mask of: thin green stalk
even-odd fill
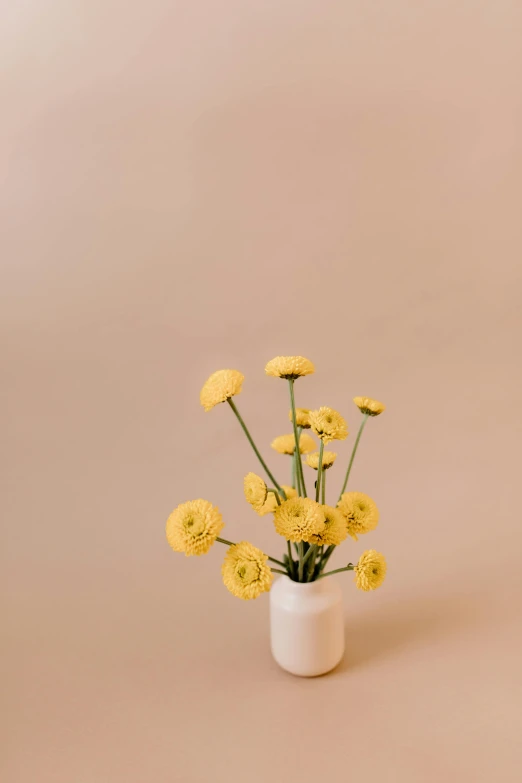
[[[302,541],[298,543],[299,552],[299,556],[298,577],[298,581],[301,582],[303,581],[303,576],[304,554],[304,549]]]
[[[323,554],[322,556],[322,560],[320,564],[320,571],[321,573],[324,569],[335,548],[335,545],[330,545]]]
[[[307,498],[307,496],[300,451],[300,440],[298,434],[296,420],[296,412],[294,392],[294,379],[288,379],[289,383],[291,403],[292,418],[295,442],[295,453],[297,469],[301,484],[302,495]]]
[[[346,488],[351,469],[358,446],[363,430],[367,420],[368,420],[369,414],[363,414],[363,419],[360,426],[353,449],[343,485],[340,493],[339,500],[340,500]]]
[[[316,490],[316,502],[319,502],[320,496],[320,490],[322,471],[322,464],[324,447],[324,443],[322,439],[321,439],[320,443],[317,475]]]
[[[324,548],[324,544],[318,548],[317,558],[315,563],[311,578],[311,581],[318,576],[321,572],[321,567]]]
[[[282,566],[284,568],[286,568],[285,563],[278,560],[272,557],[267,555],[268,560],[272,562]]]
[[[320,579],[338,573],[346,571],[353,571],[355,568],[352,563],[347,566],[342,568],[336,569],[326,573],[321,574],[316,578]]]
[[[286,495],[270,471],[255,444],[235,404],[230,397],[227,401],[235,414],[248,440],[260,462],[272,482],[284,499],[286,499]]]
[[[323,470],[322,475],[321,485],[322,501],[321,499],[322,505],[325,505],[325,494],[326,492],[325,488],[326,478],[326,471]]]
[[[291,541],[287,540],[287,545],[288,555],[290,575],[292,576],[294,573],[295,566],[294,561],[292,556],[292,552],[290,542]]]
[[[294,488],[296,488],[298,496],[301,496],[302,494],[301,484],[299,472],[297,468],[297,449],[295,449],[292,458],[292,462],[293,478],[295,478],[295,484]],[[298,433],[298,440],[300,444],[302,428],[298,427],[297,431]]]
[[[299,470],[298,471],[297,464],[297,453],[296,449],[294,449],[294,453],[292,458],[294,461],[295,470],[296,476],[296,488],[298,496],[302,496],[302,488]]]
[[[279,569],[271,568],[271,571],[274,573],[282,574],[283,575],[288,576],[287,570],[283,571]]]
[[[273,493],[275,496],[277,503],[277,505],[281,505],[281,503],[278,491],[274,489],[270,488],[268,488],[267,491],[269,493]]]
[[[218,537],[216,537],[216,541],[217,541],[224,544],[228,546],[233,546],[235,545],[234,542],[229,541],[225,539]]]
[[[309,558],[311,553],[313,553],[308,566],[307,583],[311,581],[315,571],[316,559],[317,554],[318,550],[318,546],[313,544],[305,557],[305,560]]]
[[[314,550],[317,551],[317,547],[314,545],[309,548],[304,557],[302,562],[303,570],[305,565],[308,561],[311,556],[314,552]]]

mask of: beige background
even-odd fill
[[[253,0],[29,2],[2,4],[1,284],[3,581],[8,621],[2,624],[6,701],[2,781],[9,783],[199,783],[218,781],[490,781],[520,780],[521,678],[520,354],[522,115],[522,6],[516,2]],[[220,506],[231,538],[247,538],[276,555],[282,548],[268,520],[255,517],[242,499],[242,476],[258,466],[227,407],[204,414],[198,403],[199,387],[211,371],[226,366],[243,370],[247,379],[238,402],[260,445],[288,429],[286,387],[263,373],[264,362],[280,353],[301,353],[315,361],[318,374],[297,384],[298,404],[338,407],[350,421],[351,439],[336,449],[345,463],[359,419],[351,399],[356,393],[381,398],[389,409],[366,427],[351,486],[373,495],[382,511],[379,529],[337,555],[339,564],[374,546],[390,561],[386,585],[374,594],[358,594],[349,575],[343,580],[348,650],[336,673],[313,681],[287,677],[270,659],[267,635],[268,596],[247,604],[232,598],[220,583],[221,548],[191,561],[168,550],[163,522],[175,504],[201,495]],[[286,458],[268,454],[272,467],[285,480]],[[341,469],[329,474],[330,490],[340,487]]]

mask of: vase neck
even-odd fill
[[[294,593],[297,595],[313,595],[328,591],[329,587],[328,582],[330,578],[317,580],[310,582],[303,583],[294,581],[285,575],[280,577],[280,581],[284,583],[285,589],[287,592]]]

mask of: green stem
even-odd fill
[[[297,464],[297,453],[296,449],[294,449],[294,453],[292,458],[294,461],[296,476],[296,488],[298,496],[302,496],[302,488],[299,470],[298,471]]]
[[[278,560],[272,557],[267,555],[269,561],[270,561],[277,564],[283,566],[281,567],[286,568],[285,563]]]
[[[307,497],[307,496],[300,451],[300,440],[297,429],[295,400],[294,393],[294,379],[288,379],[289,383],[291,403],[292,416],[295,444],[296,469],[299,474],[299,478],[301,483],[301,489],[303,497]]]
[[[310,552],[312,552],[312,557],[309,563],[307,573],[307,582],[312,581],[313,576],[315,572],[316,561],[316,557],[319,549],[318,545],[313,545],[310,549],[305,558],[306,560],[310,556]]]
[[[367,420],[368,420],[369,414],[363,414],[363,419],[360,426],[353,449],[343,485],[339,498],[340,500],[346,488],[351,469],[358,446],[363,430]]]
[[[282,574],[283,575],[288,576],[288,574],[286,570],[285,571],[281,571],[280,569],[271,568],[270,570],[274,573]]]
[[[303,577],[304,554],[303,542],[302,541],[298,543],[299,552],[299,556],[298,577],[298,581],[302,583]]]
[[[319,502],[320,496],[320,490],[322,471],[322,464],[324,447],[324,443],[322,439],[321,439],[320,443],[317,475],[316,490],[316,502]]]
[[[289,564],[289,568],[291,571],[291,577],[294,573],[294,567],[295,569],[294,561],[292,556],[292,552],[290,542],[291,541],[287,540],[287,545]]]
[[[326,490],[325,489],[326,475],[326,471],[323,470],[322,475],[321,485],[322,501],[321,499],[322,505],[325,505],[325,494]]]
[[[228,398],[227,401],[235,414],[248,440],[260,462],[272,482],[284,499],[286,499],[286,495],[270,471],[255,444],[232,398]]]
[[[216,541],[217,541],[228,546],[233,546],[235,545],[234,542],[229,541],[225,539],[218,537],[216,537]]]
[[[274,489],[270,488],[268,488],[267,491],[268,493],[272,493],[274,494],[278,505],[281,505],[281,503],[278,491]]]
[[[324,569],[335,548],[335,545],[330,545],[326,550],[323,555],[322,557],[322,561],[320,565],[320,571],[321,573]]]
[[[354,567],[352,563],[347,566],[342,568],[336,569],[326,573],[321,574],[316,578],[320,579],[338,573],[346,571],[351,571],[355,570],[355,565]]]
[[[298,468],[297,467],[297,449],[294,449],[294,453],[292,457],[293,465],[293,472],[295,475],[296,483],[296,487],[298,496],[302,496],[302,485]],[[298,437],[298,441],[300,445],[300,442],[302,428],[298,427],[297,429]]]
[[[315,549],[316,552],[318,548],[314,545],[309,548],[304,557],[302,562],[303,570],[305,565],[311,556]]]

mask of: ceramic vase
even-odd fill
[[[294,675],[308,677],[322,675],[334,669],[342,659],[344,652],[344,621],[341,588],[335,579],[329,577],[308,583],[295,582],[285,575],[275,580],[270,592],[270,629],[272,654],[277,663],[284,669]]]

